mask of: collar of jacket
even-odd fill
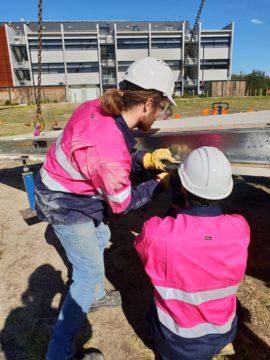
[[[215,205],[213,206],[202,206],[186,208],[181,209],[176,213],[181,214],[185,214],[194,216],[209,217],[214,216],[218,216],[223,215],[222,209],[221,209],[219,205]]]
[[[131,152],[136,144],[136,142],[132,131],[130,130],[125,121],[121,115],[119,115],[114,117],[115,122],[117,126],[122,133],[124,137],[126,144],[128,148],[129,152]]]

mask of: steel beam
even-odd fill
[[[224,152],[229,159],[233,167],[233,173],[241,175],[266,176],[270,178],[270,111],[262,111],[260,112],[233,114],[229,115],[201,117],[176,120],[160,121],[155,122],[150,132],[146,133],[135,130],[133,131],[137,141],[137,148],[151,151],[157,148],[171,148],[180,160],[184,159],[190,151],[203,145],[215,146]],[[43,132],[38,138],[30,134],[8,137],[0,137],[0,157],[13,158],[19,158],[22,156],[41,159],[46,155],[48,149],[61,132],[59,131]]]

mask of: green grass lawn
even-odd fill
[[[255,110],[270,110],[270,97],[235,97],[231,98],[180,98],[176,99],[177,106],[173,108],[174,114],[179,113],[182,118],[201,115],[203,109],[211,109],[213,102],[221,101],[229,103],[230,113],[241,112],[245,111],[249,108],[253,108]],[[33,104],[29,106],[0,107],[0,136],[14,135],[33,132],[33,124],[36,108]],[[63,128],[74,109],[78,106],[78,104],[62,103],[42,104],[43,116],[47,131],[60,127]]]
[[[270,110],[270,97],[257,97],[243,97],[221,98],[182,98],[176,99],[177,106],[174,109],[174,113],[179,112],[182,118],[183,117],[199,116],[202,115],[202,110],[212,108],[212,103],[220,101],[229,103],[229,113],[241,112],[245,112],[248,108],[252,108],[255,110]]]

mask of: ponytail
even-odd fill
[[[161,101],[164,100],[164,97],[159,91],[150,89],[151,90],[146,90],[139,88],[139,90],[130,90],[122,89],[124,90],[115,89],[111,89],[106,91],[104,95],[100,97],[101,103],[101,107],[104,112],[115,115],[120,115],[124,111],[128,110],[134,106],[145,103],[149,98],[154,98],[154,106],[158,106]]]

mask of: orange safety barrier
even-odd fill
[[[209,114],[209,109],[203,109],[202,112],[203,117],[204,116],[208,116]]]
[[[181,117],[180,113],[175,113],[175,119],[180,119]]]
[[[212,109],[211,112],[212,115],[218,115],[218,111],[216,109]]]
[[[248,112],[254,112],[254,109],[253,108],[249,108],[245,111]]]
[[[222,115],[227,114],[228,114],[229,110],[227,109],[222,109]]]

